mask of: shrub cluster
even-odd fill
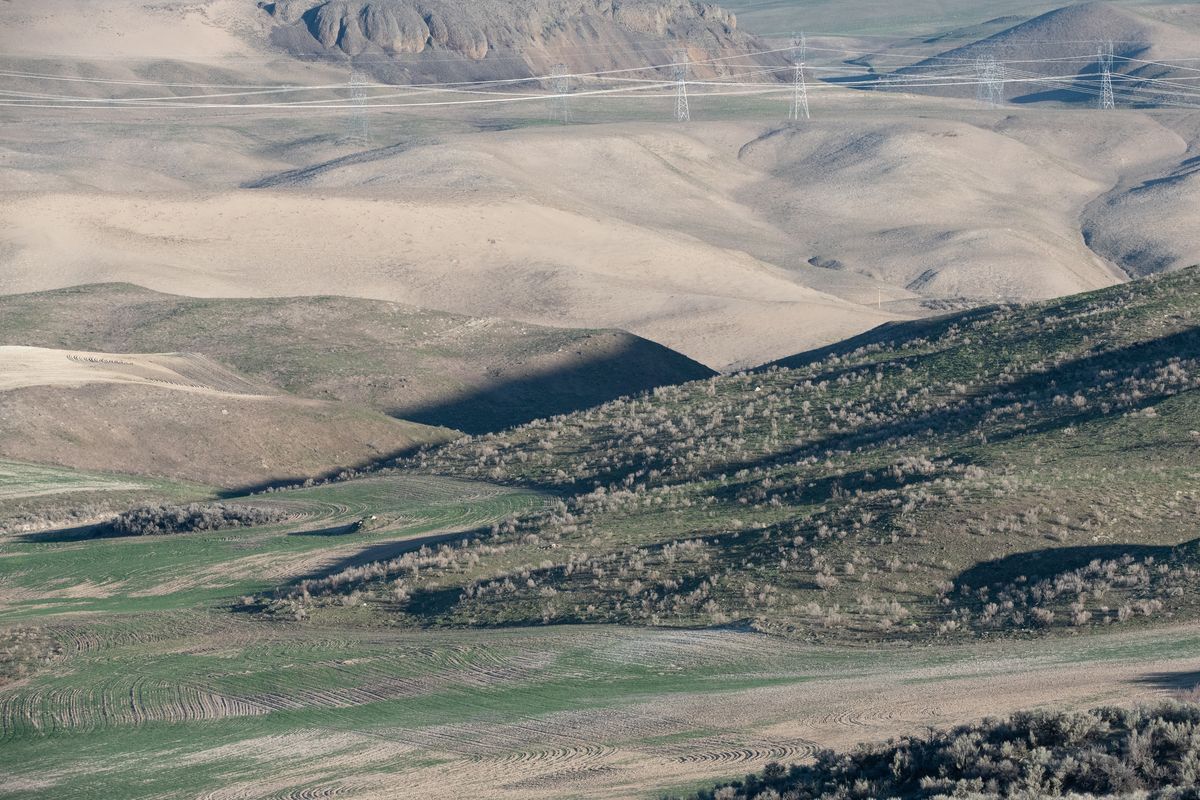
[[[812,765],[785,767],[775,763],[744,779],[693,795],[691,800],[850,800],[872,798],[921,799],[959,797],[989,799],[1066,797],[1111,798],[1135,797],[1159,800],[1193,800],[1200,797],[1200,704],[1172,701],[1153,709],[1104,708],[1085,713],[1019,712],[1006,719],[988,719],[980,723],[859,748],[847,753],[820,752]]]
[[[281,512],[258,507],[221,504],[193,504],[183,506],[163,505],[139,507],[120,514],[104,526],[104,533],[113,536],[138,536],[207,531],[271,524],[283,520]]]

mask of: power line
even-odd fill
[[[977,99],[981,102],[992,107],[997,107],[1003,102],[1004,84],[1004,71],[993,55],[979,58],[976,62],[976,73],[978,78],[977,91]]]
[[[345,94],[346,83],[327,87],[278,87],[241,93],[120,98],[98,98],[0,89],[0,106],[44,109],[201,109],[210,114],[215,110],[293,109],[362,115],[362,122],[352,137],[357,141],[368,139],[367,110],[503,104],[510,102],[547,102],[546,91],[502,91],[503,84],[531,84],[532,78],[497,81],[466,81],[455,84],[396,85],[375,83],[362,73],[351,77],[350,94]],[[1098,68],[1084,67],[1084,74],[1044,75],[1016,67],[1025,63],[1060,63],[1079,59],[993,60],[995,70],[984,60],[978,62],[972,75],[948,65],[942,66],[943,72],[934,73],[929,69],[885,76],[865,76],[832,83],[817,82],[810,88],[831,91],[887,85],[899,89],[928,89],[972,85],[991,102],[1003,99],[1004,85],[1011,82],[1059,86],[1079,94],[1098,97],[1100,107],[1113,107],[1104,103],[1104,71],[1111,91],[1113,81],[1121,79],[1123,95],[1135,101],[1193,109],[1197,105],[1186,101],[1200,99],[1200,88],[1186,82],[1200,80],[1200,74],[1184,74],[1171,80],[1112,73],[1112,51],[1101,47]],[[674,93],[679,111],[680,89],[686,104],[692,91],[703,90],[706,96],[745,96],[789,93],[793,109],[797,109],[796,63],[803,64],[803,100],[808,100],[807,65],[797,56],[800,48],[794,46],[770,52],[793,52],[791,62],[779,67],[745,66],[726,78],[691,80],[688,71],[692,63],[713,63],[724,58],[692,62],[684,52],[675,62],[657,66],[675,72],[675,81],[631,76],[652,67],[567,74],[559,68],[550,78],[568,85],[549,84],[559,97],[551,102],[576,102],[588,98],[647,99],[670,96],[661,89]],[[210,102],[219,98],[311,90],[342,89],[341,97],[290,101],[230,103]],[[571,88],[580,76],[628,85],[571,92]],[[1176,65],[1122,58],[1123,61],[1154,64],[1195,73],[1200,71]],[[441,96],[433,102],[387,102],[407,98]],[[389,93],[367,92],[373,88],[388,88]],[[783,73],[793,73],[790,87]]]
[[[789,120],[798,121],[802,118],[806,120],[811,119],[805,76],[805,61],[807,49],[807,43],[804,33],[792,37],[793,77],[793,94]]]
[[[1115,109],[1115,99],[1112,84],[1113,54],[1113,45],[1111,41],[1101,44],[1098,54],[1098,64],[1101,75],[1101,93],[1099,101],[1100,110],[1108,110]]]
[[[361,149],[370,148],[370,132],[366,109],[367,99],[365,87],[371,84],[368,76],[356,69],[352,69],[350,80],[351,99],[353,110],[347,121],[348,134],[347,141]]]
[[[551,120],[560,122],[565,125],[572,121],[571,109],[569,103],[569,94],[571,90],[571,76],[567,64],[560,63],[555,65],[552,75],[551,88],[554,93]]]
[[[676,87],[675,121],[680,122],[689,122],[691,118],[687,86],[689,58],[687,49],[682,49],[677,52],[673,69]]]

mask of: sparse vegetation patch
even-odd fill
[[[1084,713],[1028,712],[876,745],[863,746],[847,753],[821,751],[812,765],[786,767],[774,763],[742,780],[692,795],[690,800],[819,800],[971,798],[986,800],[1005,798],[1143,798],[1147,800],[1191,800],[1199,795],[1197,766],[1200,762],[1200,704],[1172,703],[1149,709],[1104,708]]]

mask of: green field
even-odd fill
[[[1085,693],[1065,688],[1067,704],[1122,699],[1121,692],[1147,692],[1135,681],[1165,663],[1194,667],[1200,634],[1194,629],[1131,637],[1113,635],[1050,643],[1032,657],[1018,644],[935,650],[842,650],[791,644],[748,633],[643,631],[605,627],[494,631],[414,632],[346,627],[282,626],[212,611],[190,610],[75,618],[47,623],[67,651],[46,671],[0,693],[0,758],[10,778],[0,795],[26,798],[370,796],[419,797],[506,796],[652,796],[771,760],[801,759],[814,749],[819,733],[828,741],[915,728],[922,722],[953,718],[956,697],[992,693],[979,703],[978,715],[1038,701],[1044,688],[1071,681],[1084,670],[1109,674]],[[1038,684],[1022,697],[1009,694],[1013,684]]]
[[[293,517],[290,523],[259,528],[172,536],[93,538],[88,529],[12,535],[3,539],[5,574],[0,587],[0,624],[71,612],[129,612],[182,608],[227,601],[240,594],[262,591],[299,575],[341,567],[374,551],[385,553],[402,548],[397,542],[476,528],[539,502],[535,493],[474,482],[420,477],[370,479],[262,495],[247,502],[267,505]],[[127,485],[114,479],[47,470],[47,474],[69,486],[89,491]],[[346,535],[347,525],[374,516],[364,532]],[[19,473],[35,478],[31,467]]]
[[[64,527],[90,523],[144,502],[177,502],[209,499],[215,496],[216,490],[210,487],[151,478],[75,470],[67,468],[0,459],[0,534],[58,526]]]

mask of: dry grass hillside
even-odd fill
[[[325,402],[291,397],[240,376],[204,357],[190,354],[131,355],[5,346],[0,347],[0,458],[89,469],[183,479],[216,486],[239,487],[286,479],[302,479],[393,456],[426,444],[445,441],[454,435],[451,431],[392,419],[378,412]]]
[[[1200,262],[1200,244],[1189,224],[1199,128],[1185,108],[1122,109],[1110,114],[1054,103],[1010,104],[992,111],[971,100],[812,86],[813,120],[785,126],[786,97],[739,96],[723,87],[695,87],[692,125],[669,125],[674,93],[571,99],[578,126],[546,125],[554,106],[536,96],[541,87],[509,87],[501,105],[471,89],[430,101],[487,104],[370,112],[368,142],[348,136],[346,52],[301,60],[268,40],[290,24],[310,39],[314,8],[340,14],[370,7],[405,16],[406,3],[275,4],[274,14],[227,0],[148,7],[126,0],[88,17],[76,0],[52,0],[35,8],[0,7],[6,38],[14,39],[5,87],[72,107],[11,109],[29,123],[0,128],[0,293],[29,292],[100,282],[131,282],[159,291],[205,297],[353,296],[542,326],[625,329],[717,369],[752,366],[894,321],[984,301],[1045,299]],[[1024,43],[1113,28],[1164,53],[1188,39],[1188,30],[1121,7],[1087,4],[1021,24],[969,25],[953,34]],[[826,70],[860,71],[859,48],[887,49],[886,40],[822,37],[814,53]],[[526,30],[541,6],[529,0],[519,25],[481,17],[490,7],[456,6],[468,26],[480,24],[497,38]],[[162,53],[176,41],[161,29],[171,17],[200,44]],[[390,92],[385,75],[371,91],[371,102],[408,101],[415,90]],[[342,99],[342,107],[255,106],[259,101],[308,103]],[[69,56],[61,31],[74,31],[86,44]],[[528,72],[552,53],[530,44]],[[392,56],[369,48],[358,53],[364,64]],[[618,57],[601,43],[576,55]],[[434,63],[441,44],[412,55]],[[742,77],[747,64],[731,60],[732,82]],[[714,10],[704,25],[728,24]],[[930,39],[924,49],[945,49],[947,42]]]
[[[197,299],[164,295],[122,283],[0,298],[0,342],[116,353],[178,351],[202,353],[258,381],[309,399],[349,403],[418,422],[481,433],[600,404],[617,397],[712,375],[710,370],[659,345],[620,331],[546,328],[497,319],[462,317],[383,302],[336,297],[262,299]]]
[[[1186,149],[1165,160],[1155,170],[1123,179],[1113,190],[1092,202],[1084,213],[1084,234],[1093,249],[1138,276],[1179,269],[1200,263],[1200,231],[1195,224],[1200,208],[1200,123],[1192,113],[1180,111],[1170,116],[1171,123],[1188,142]]]
[[[1051,100],[1095,105],[1099,91],[1097,53],[1103,42],[1112,42],[1114,56],[1114,92],[1127,103],[1150,105],[1175,95],[1180,88],[1192,80],[1190,68],[1157,66],[1156,61],[1188,59],[1200,45],[1200,35],[1184,28],[1148,17],[1135,8],[1124,8],[1112,3],[1086,2],[1063,6],[976,41],[944,52],[899,72],[932,76],[957,75],[975,70],[976,59],[991,57],[1005,62],[1006,96],[1022,103]],[[975,85],[961,85],[932,91],[969,96],[975,95]]]
[[[646,123],[481,132],[406,122],[383,134],[401,143],[350,156],[308,125],[265,143],[258,123],[221,124],[186,132],[171,128],[140,157],[98,127],[68,122],[49,140],[11,132],[7,185],[23,190],[0,196],[0,291],[27,292],[104,281],[130,281],[156,290],[200,296],[348,295],[388,300],[472,316],[503,317],[543,325],[624,328],[714,367],[759,363],[927,310],[928,303],[984,298],[1037,299],[1106,285],[1145,270],[1140,254],[1153,247],[1171,254],[1170,267],[1200,260],[1186,216],[1187,192],[1156,178],[1187,166],[1197,134],[1187,116],[1128,112],[1101,117],[1085,110],[991,112],[930,100],[958,118],[941,119],[907,113],[897,100],[881,114],[846,104],[801,131],[760,123],[712,123],[686,128]],[[1129,254],[1128,238],[1109,244],[1125,225],[1147,245]],[[1134,198],[1143,212],[1124,214]]]

